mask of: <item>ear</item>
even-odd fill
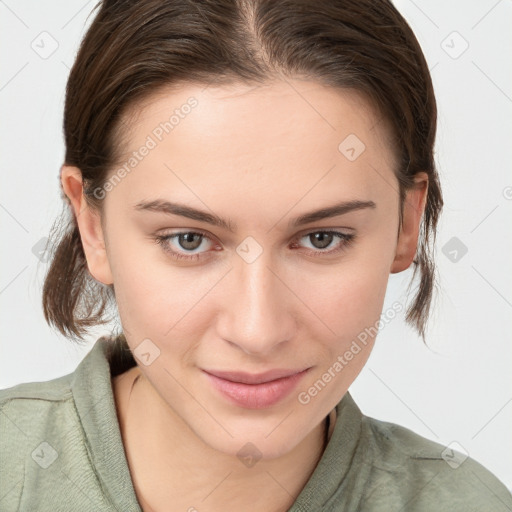
[[[403,220],[398,239],[395,256],[394,260],[390,268],[390,273],[398,273],[409,268],[416,254],[420,227],[426,203],[428,187],[428,175],[424,172],[420,172],[415,175],[414,181],[415,185],[407,191],[404,203]]]
[[[77,222],[85,255],[89,272],[98,281],[106,285],[114,283],[107,255],[104,240],[104,235],[100,220],[100,215],[87,204],[83,190],[82,174],[79,168],[71,166],[62,165],[60,178],[64,192],[69,199]]]

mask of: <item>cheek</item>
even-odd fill
[[[375,324],[381,314],[389,276],[388,268],[389,264],[388,259],[377,256],[379,251],[371,251],[362,247],[358,251],[354,251],[339,265],[328,267],[318,268],[314,271],[303,272],[300,282],[300,287],[297,291],[300,296],[306,298],[305,302],[317,316],[321,325],[317,329],[323,329],[324,338],[328,326],[334,335],[326,339],[336,339],[337,348],[349,342],[366,328]]]
[[[339,368],[334,368],[336,375],[340,375],[332,389],[333,393],[336,389],[344,391],[356,377],[366,362],[372,349],[378,329],[375,329],[381,312],[386,287],[385,280],[378,276],[370,274],[352,275],[344,279],[340,279],[337,287],[335,282],[331,286],[330,293],[326,293],[322,299],[318,298],[315,307],[319,312],[323,325],[318,327],[313,334],[320,342],[317,347],[318,355],[322,353],[317,377],[332,368],[336,361]],[[323,324],[328,326],[332,334],[325,336],[326,330]]]
[[[123,247],[122,251],[113,249],[109,257],[114,278],[115,293],[118,310],[125,330],[136,334],[137,338],[151,337],[162,339],[172,329],[175,334],[186,325],[187,317],[203,307],[202,300],[218,279],[216,275],[222,270],[207,272],[198,268],[174,266],[158,245],[146,240],[131,243],[125,237],[122,244],[113,247]]]
[[[379,265],[368,265],[368,261],[358,260],[339,267],[338,271],[308,280],[303,283],[304,291],[309,288],[308,302],[317,314],[321,321],[303,324],[304,331],[317,341],[310,360],[317,362],[316,369],[298,391],[297,399],[300,404],[306,406],[318,417],[334,407],[356,378],[366,363],[373,347],[386,290],[387,276]]]

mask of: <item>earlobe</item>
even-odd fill
[[[416,254],[421,221],[426,204],[428,188],[428,175],[424,172],[419,172],[415,177],[415,186],[407,191],[404,203],[403,219],[402,226],[398,239],[396,250],[395,257],[390,268],[390,273],[399,273],[409,268]]]
[[[94,279],[106,285],[112,284],[113,280],[105,246],[103,229],[101,225],[101,218],[99,213],[91,208],[87,202],[83,190],[82,174],[79,168],[72,166],[63,165],[61,169],[60,177],[63,190],[70,202],[70,205],[78,226],[83,247],[87,263],[88,269]]]

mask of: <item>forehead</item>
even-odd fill
[[[284,185],[294,188],[290,195],[306,190],[321,179],[324,187],[337,186],[342,182],[363,193],[371,192],[376,181],[376,172],[393,172],[393,157],[386,129],[379,115],[362,94],[354,90],[340,90],[309,80],[286,79],[256,85],[238,84],[215,86],[189,83],[162,89],[140,102],[123,117],[123,153],[118,165],[128,162],[132,154],[144,146],[152,147],[138,163],[129,181],[139,190],[149,194],[151,188],[183,176],[191,188],[204,192],[209,183],[218,190],[232,190],[238,183],[248,193],[249,188],[269,190]]]
[[[236,140],[241,141],[257,135],[258,139],[280,133],[299,133],[300,129],[314,137],[322,132],[337,131],[340,138],[348,128],[363,137],[372,130],[372,137],[386,135],[383,120],[362,93],[353,89],[336,89],[311,80],[287,79],[269,81],[263,84],[252,85],[237,83],[215,86],[206,84],[182,83],[160,88],[134,105],[123,117],[122,124],[126,141],[151,129],[151,123],[168,121],[175,111],[181,120],[188,117],[187,123],[181,123],[180,133],[213,138],[216,133],[236,135]],[[186,105],[191,102],[192,97],[197,105],[190,110]],[[237,131],[241,124],[245,128],[244,132]]]

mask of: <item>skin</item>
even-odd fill
[[[372,338],[308,404],[300,404],[298,394],[314,385],[365,328],[375,325],[381,315],[389,274],[407,270],[415,255],[428,184],[427,173],[417,173],[416,187],[408,192],[399,236],[399,187],[393,171],[394,157],[385,126],[363,97],[354,91],[340,91],[312,81],[294,79],[269,82],[262,86],[231,85],[216,88],[190,84],[156,93],[125,116],[125,157],[142,146],[150,133],[193,95],[199,104],[114,188],[105,195],[103,218],[87,206],[83,195],[80,170],[63,165],[60,179],[75,212],[90,273],[103,284],[113,284],[124,333],[132,352],[146,338],[161,352],[147,367],[137,359],[137,366],[112,380],[124,444],[137,495],[145,510],[180,510],[221,511],[229,503],[232,510],[283,511],[289,508],[315,469],[324,449],[324,419],[339,402],[366,363],[375,342]],[[270,408],[254,410],[231,404],[210,385],[201,368],[259,373],[274,368],[311,369],[291,394]],[[219,216],[237,225],[234,231],[176,215],[134,209],[139,202],[157,199],[179,202]],[[295,228],[288,221],[306,213],[344,200],[373,200],[377,207],[357,210]],[[199,260],[175,260],[155,242],[155,235],[196,230],[208,234],[195,250],[176,238],[166,241],[169,248],[183,254],[201,253]],[[329,255],[324,252],[343,247],[344,240],[334,236],[325,249],[311,234],[328,229],[357,235],[351,245]],[[337,149],[349,134],[356,134],[367,148],[352,162]],[[264,251],[249,264],[235,250],[250,235]],[[251,468],[241,463],[236,454],[248,441],[255,445],[263,457]]]

